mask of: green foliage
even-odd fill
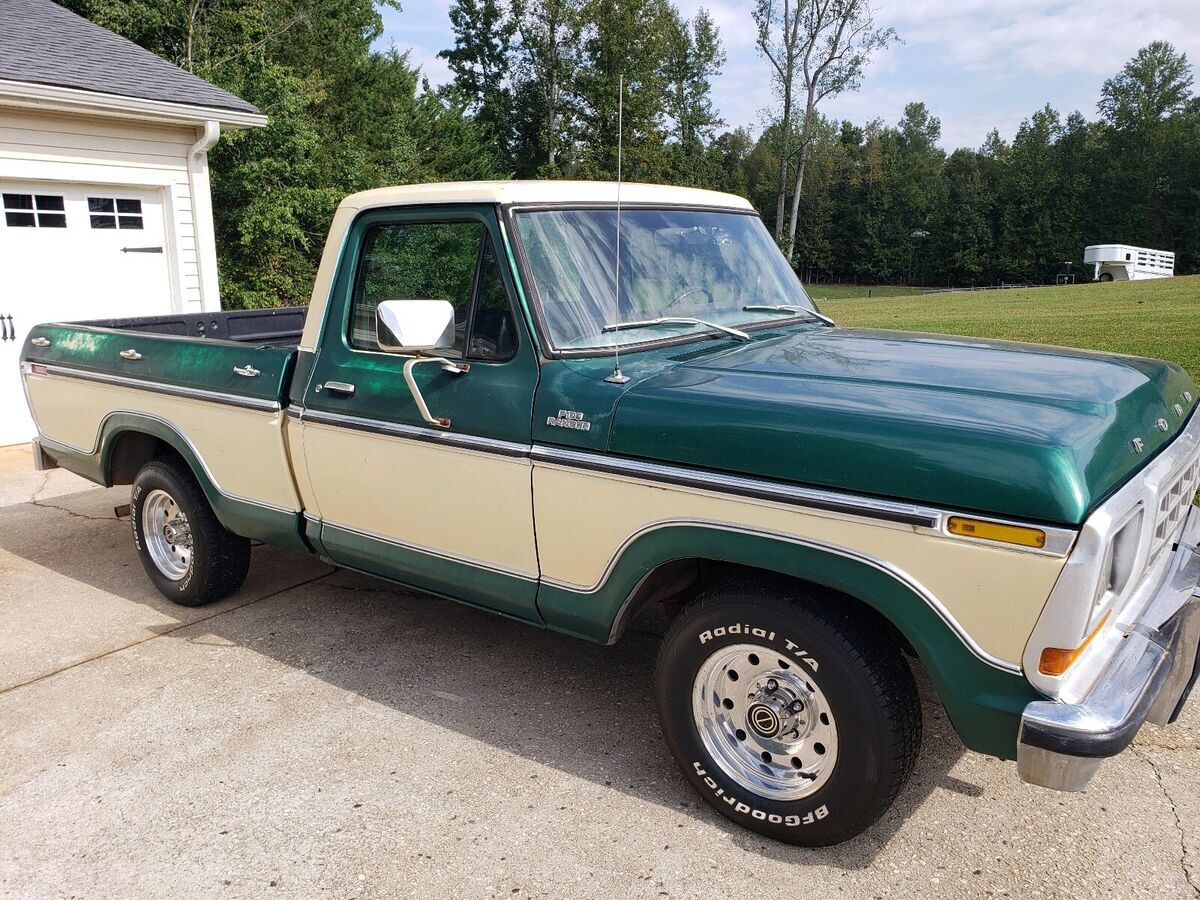
[[[1118,242],[1176,250],[1178,273],[1200,272],[1200,99],[1191,95],[1192,69],[1185,56],[1161,40],[1146,46],[1102,87],[1098,122],[1044,107],[1022,123],[1010,145],[993,132],[979,149],[940,150],[940,123],[922,103],[910,104],[897,124],[827,121],[816,109],[822,98],[858,88],[869,55],[897,40],[895,32],[873,26],[870,7],[859,0],[788,4],[790,32],[780,2],[758,0],[744,13],[758,25],[764,72],[793,103],[754,139],[746,128],[723,132],[710,87],[726,61],[718,30],[704,8],[686,21],[672,0],[453,0],[449,13],[455,44],[443,52],[455,79],[445,88],[432,90],[401,51],[372,52],[382,24],[374,0],[61,0],[63,4],[255,104],[270,117],[266,128],[226,132],[210,155],[223,305],[230,308],[306,303],[331,214],[345,193],[388,184],[503,177],[610,178],[616,174],[618,80],[624,77],[624,177],[709,187],[749,197],[786,249],[795,230],[794,266],[809,281],[954,285],[1051,281],[1070,264],[1076,277],[1086,277],[1080,258],[1085,244]],[[817,58],[833,54],[826,68],[804,71],[799,53],[809,44]],[[854,33],[836,38],[836,23],[844,18]]]

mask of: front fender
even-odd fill
[[[629,600],[642,580],[659,566],[677,559],[696,559],[728,563],[804,580],[845,594],[870,606],[891,622],[910,643],[925,666],[960,737],[970,749],[1007,759],[1015,758],[1017,732],[1024,705],[1041,697],[1015,667],[986,656],[938,603],[897,569],[849,550],[719,523],[679,522],[659,525],[629,541],[613,560],[600,583],[589,590],[544,582],[538,594],[538,608],[549,627],[593,640],[606,641],[623,628]]]

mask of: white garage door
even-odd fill
[[[29,330],[35,323],[171,313],[172,307],[161,196],[157,191],[124,187],[0,182],[3,209],[0,213],[0,446],[27,441],[35,435],[19,379],[19,353]]]

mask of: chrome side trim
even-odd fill
[[[44,374],[107,384],[125,388],[217,403],[242,408],[271,412],[279,411],[281,407],[278,402],[189,387],[167,384],[166,383],[97,372],[58,365],[46,364]]]
[[[374,419],[321,411],[290,405],[287,411],[288,416],[306,423],[345,428],[368,433],[426,442],[514,458],[525,458],[529,456],[530,446],[523,444],[495,439],[436,431],[426,428]]]
[[[629,536],[616,551],[601,577],[594,585],[587,587],[547,577],[541,578],[544,584],[582,595],[594,594],[603,588],[611,576],[625,551],[639,538],[651,532],[670,527],[690,527],[714,529],[732,533],[747,534],[832,553],[867,565],[895,579],[920,597],[955,634],[971,653],[987,665],[1006,672],[1019,674],[1022,670],[1020,665],[990,654],[980,646],[935,595],[914,578],[890,563],[859,551],[837,545],[770,530],[753,528],[715,520],[693,519],[672,519],[658,521],[645,526]],[[627,597],[618,614],[618,621],[629,601]]]
[[[305,518],[324,527],[330,527],[355,536],[368,538],[401,549],[417,553],[447,562],[459,564],[529,582],[537,583],[539,579],[537,575],[509,569],[469,557],[451,555],[422,545],[398,540],[381,534],[352,527],[342,523],[315,517],[305,514]]]
[[[718,473],[551,447],[534,445],[530,454],[533,461],[644,479],[757,499],[767,500],[832,512],[860,516],[919,527],[936,529],[940,526],[943,512],[929,507],[869,498]]]
[[[208,466],[199,450],[175,423],[156,415],[132,410],[114,410],[106,415],[100,422],[95,441],[91,449],[86,449],[42,436],[38,439],[45,445],[56,447],[79,454],[93,456],[101,451],[100,441],[109,420],[118,415],[127,415],[155,421],[168,427],[183,441],[195,457],[215,490],[223,497],[262,508],[291,515],[301,511],[297,508],[282,507],[260,500],[250,498],[224,490]]]

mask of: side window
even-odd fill
[[[371,228],[365,236],[357,286],[353,298],[349,338],[352,348],[364,350],[378,350],[374,311],[380,302],[387,300],[439,299],[448,301],[455,307],[456,337],[453,350],[461,355],[464,345],[467,315],[484,228],[477,222],[454,223],[411,223],[382,225]]]
[[[371,227],[365,236],[351,306],[348,340],[353,349],[378,351],[375,312],[381,301],[442,299],[451,303],[455,311],[455,340],[453,348],[438,349],[450,356],[466,356],[473,359],[498,360],[510,358],[517,348],[515,324],[494,251],[483,223],[475,222],[385,224]],[[474,300],[474,316],[468,327]]]

